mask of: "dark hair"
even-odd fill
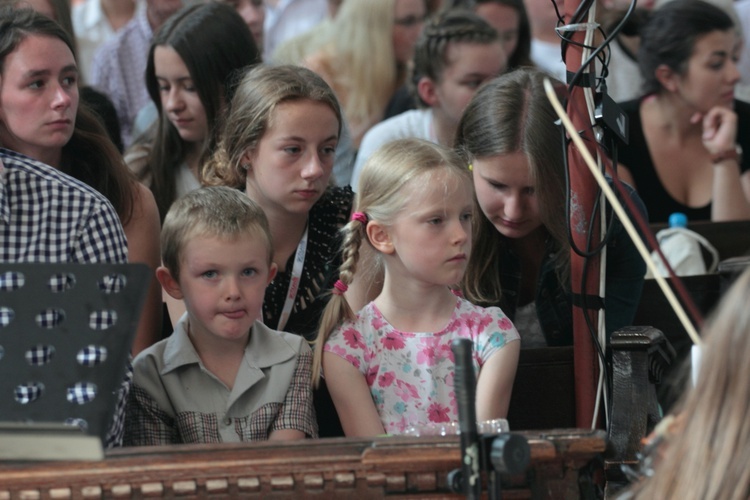
[[[555,124],[557,116],[545,93],[543,82],[549,75],[536,69],[518,69],[489,82],[479,89],[464,112],[458,127],[455,147],[467,161],[520,152],[527,157],[530,176],[537,196],[541,221],[558,248],[556,267],[562,283],[567,283],[569,256],[565,212],[563,141],[559,128]],[[473,302],[484,305],[498,305],[501,296],[500,277],[501,265],[500,250],[505,244],[502,236],[478,208],[478,219],[475,223],[472,250],[464,280],[466,296]]]
[[[518,38],[516,48],[513,54],[508,54],[508,58],[507,65],[509,70],[515,69],[519,67],[532,67],[534,64],[531,59],[531,30],[528,15],[523,0],[475,0],[475,8],[482,4],[494,3],[512,8],[517,12],[519,18],[518,33]]]
[[[411,81],[413,93],[421,105],[428,106],[421,98],[416,90],[420,80],[425,76],[435,82],[439,81],[448,62],[446,58],[448,44],[464,42],[483,44],[489,44],[498,41],[498,33],[481,17],[468,10],[459,8],[446,10],[431,18],[424,27],[415,45],[414,62]]]
[[[80,102],[85,104],[98,118],[106,131],[110,139],[121,154],[125,151],[121,136],[121,130],[116,109],[107,95],[92,88],[94,87],[84,86],[79,88]]]
[[[75,56],[76,52],[71,36],[55,21],[29,8],[18,8],[12,5],[0,7],[0,73],[4,72],[4,66],[5,58],[26,38],[31,35],[45,36],[58,39],[64,42]]]
[[[518,36],[516,48],[513,54],[508,54],[507,66],[509,71],[521,67],[531,67],[535,66],[530,56],[531,50],[531,30],[528,15],[523,0],[445,0],[444,9],[448,10],[456,8],[466,8],[476,11],[479,5],[486,4],[496,4],[506,6],[516,11],[518,15]]]
[[[108,136],[97,117],[83,104],[79,104],[72,138],[62,147],[62,156],[61,169],[100,192],[111,202],[124,225],[131,219],[133,203],[133,178],[123,161],[119,152]],[[4,70],[4,63],[7,56],[15,50],[21,42],[29,36],[42,36],[57,39],[65,43],[75,56],[75,49],[70,36],[58,23],[31,9],[18,9],[11,7],[1,7],[0,12],[0,75]]]
[[[176,197],[176,173],[185,157],[184,142],[162,108],[159,85],[156,77],[154,53],[157,46],[168,46],[176,51],[188,70],[206,114],[208,133],[203,145],[200,164],[210,157],[216,145],[219,125],[227,99],[227,84],[235,73],[260,62],[260,54],[249,29],[237,12],[231,6],[214,2],[184,8],[164,24],[152,40],[146,71],[146,85],[150,96],[159,111],[160,117],[154,131],[153,143],[145,167],[138,173],[141,179],[150,178],[150,188],[154,194],[162,219]]]
[[[683,0],[668,3],[651,13],[650,17],[641,31],[641,41],[638,53],[639,69],[644,80],[643,89],[645,95],[661,92],[662,87],[656,76],[656,70],[661,65],[665,65],[680,75],[684,75],[698,38],[713,31],[726,31],[733,28],[734,24],[730,16],[720,8],[701,0]]]

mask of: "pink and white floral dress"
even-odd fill
[[[356,320],[343,323],[331,335],[323,350],[342,357],[364,374],[386,432],[390,434],[401,434],[410,426],[457,421],[458,415],[453,384],[454,360],[450,345],[456,338],[470,338],[474,345],[473,361],[475,373],[498,351],[510,342],[520,340],[518,332],[502,310],[496,307],[483,308],[457,297],[456,307],[446,327],[439,332],[401,332],[389,324],[372,301],[357,314]]]

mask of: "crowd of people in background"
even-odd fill
[[[488,420],[506,417],[520,348],[573,345],[573,328],[565,137],[544,91],[545,79],[562,86],[568,79],[560,0],[72,0],[0,0],[0,242],[3,262],[142,262],[153,274],[112,427],[109,445],[129,445],[401,434],[409,427],[457,420],[450,340],[467,337],[474,343],[478,418]],[[632,217],[660,223],[679,210],[695,221],[750,220],[750,120],[750,105],[741,100],[750,79],[742,29],[750,27],[750,3],[685,0],[631,4],[623,0],[600,0],[598,18],[605,31],[620,30],[592,67],[602,79],[596,82],[629,116],[630,141],[618,147],[611,173],[624,182]],[[617,216],[608,211],[604,314],[606,335],[632,323],[640,298],[646,266]],[[54,213],[41,199],[48,190],[77,201],[64,214]],[[677,465],[669,452],[663,464],[675,476],[697,470]],[[718,320],[711,325],[711,342],[729,328]],[[701,407],[691,395],[685,406],[692,413]],[[34,233],[45,233],[45,244],[34,242]],[[663,490],[657,481],[640,492]]]

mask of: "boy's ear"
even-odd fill
[[[376,250],[384,254],[390,254],[394,253],[395,249],[389,233],[387,227],[375,221],[369,221],[366,228],[367,238]]]
[[[184,299],[179,283],[172,276],[169,270],[164,266],[160,266],[156,271],[156,275],[157,279],[163,288],[169,295],[175,299],[180,300]]]
[[[269,271],[267,281],[267,285],[269,285],[271,281],[275,278],[276,274],[277,274],[278,268],[277,264],[272,262],[269,267]]]
[[[430,107],[435,107],[439,102],[437,94],[436,85],[434,81],[428,77],[421,77],[417,84],[417,92],[420,98]]]
[[[664,64],[662,64],[657,67],[655,72],[655,76],[663,88],[671,92],[675,92],[678,88],[678,81],[679,75],[671,68]]]

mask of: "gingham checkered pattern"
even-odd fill
[[[22,404],[26,404],[31,402],[37,399],[42,393],[44,389],[44,385],[40,383],[31,382],[24,385],[20,385],[15,388],[15,397],[18,402]]]
[[[78,363],[84,366],[94,366],[104,362],[107,358],[107,349],[102,346],[89,345],[79,351],[76,358]]]
[[[25,354],[26,361],[33,366],[39,366],[47,364],[52,358],[55,351],[54,346],[48,345],[40,345],[30,348]]]
[[[108,262],[127,263],[127,246],[121,224],[111,204],[97,191],[51,167],[14,152],[0,148],[0,262],[61,262],[84,263]],[[127,372],[119,391],[115,417],[107,437],[107,446],[120,445],[122,438],[125,405],[132,378],[132,365],[128,362]],[[16,397],[21,399],[32,396],[38,388],[30,386],[16,388]],[[9,320],[10,310],[0,307],[0,323]],[[43,323],[55,320],[55,313],[41,315],[38,319]],[[81,395],[85,398],[89,393],[82,390]],[[9,286],[14,286],[11,275]]]
[[[103,262],[127,262],[126,240],[116,213],[109,202],[100,194],[88,186],[46,165],[14,152],[0,148],[0,159],[5,168],[0,188],[0,262],[71,262],[80,263]]]
[[[25,277],[21,274],[13,272],[9,272],[0,274],[0,290],[5,291],[12,291],[18,289],[24,285],[25,281]]]
[[[117,321],[117,315],[116,311],[103,310],[101,311],[95,311],[90,314],[89,319],[89,327],[94,330],[99,331],[104,331],[114,326]]]
[[[87,382],[76,382],[73,386],[68,388],[66,396],[68,401],[72,403],[83,404],[93,401],[96,396],[98,389],[95,384]]]
[[[0,307],[0,326],[6,326],[14,320],[15,314],[13,310],[9,308],[5,307]]]

